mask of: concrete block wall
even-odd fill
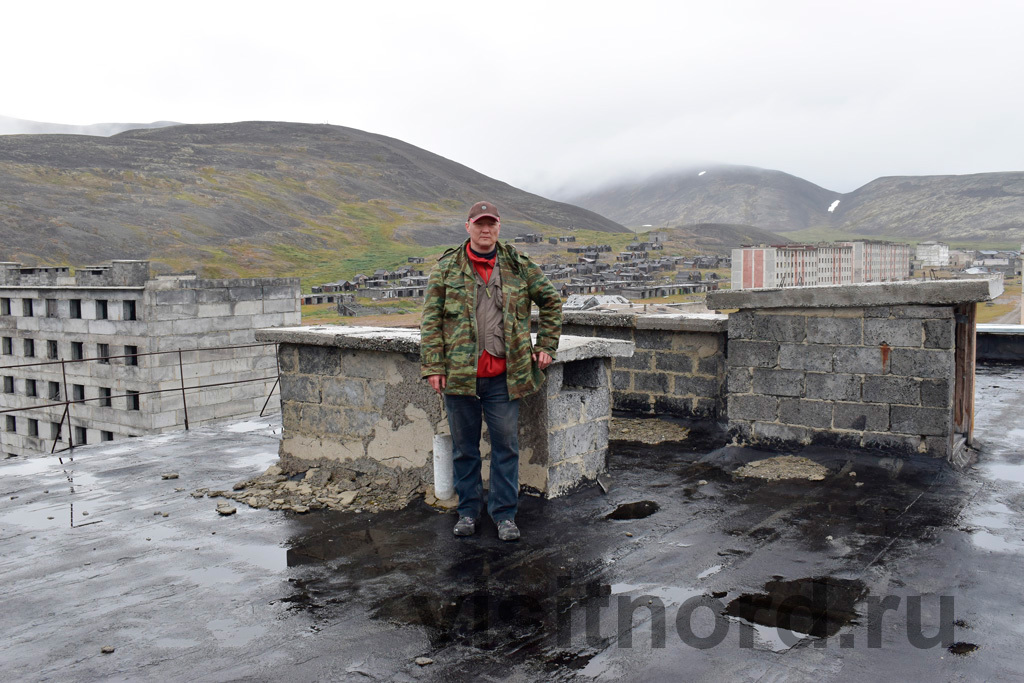
[[[731,315],[728,357],[728,414],[730,431],[740,440],[769,445],[822,443],[908,453],[926,452],[941,457],[950,456],[954,373],[954,323],[952,306],[892,306],[888,307],[743,310]]]
[[[383,477],[393,481],[433,483],[433,435],[450,433],[441,398],[420,377],[418,329],[319,327],[258,330],[256,339],[279,342],[283,433],[280,449],[281,465],[286,471],[301,472],[313,467]],[[581,339],[563,335],[558,360],[548,370],[544,387],[520,403],[520,484],[553,497],[594,476],[605,468],[611,410],[609,355],[629,353],[630,345],[619,341]],[[488,471],[486,438],[482,446],[485,481]]]
[[[708,314],[633,315],[628,313],[570,312],[563,313],[563,334],[626,340],[635,344],[633,357],[611,359],[613,409],[637,414],[662,415],[717,421],[725,419],[724,380],[728,316]]]

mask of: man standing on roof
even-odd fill
[[[469,237],[461,246],[446,251],[429,276],[421,325],[421,353],[422,375],[436,392],[443,394],[453,442],[454,485],[459,499],[455,536],[474,535],[483,504],[480,445],[482,422],[487,422],[491,446],[490,479],[487,510],[497,526],[500,540],[515,541],[521,535],[515,523],[519,493],[518,470],[519,459],[518,430],[519,400],[539,389],[544,379],[544,372],[556,355],[561,328],[561,298],[536,263],[509,245],[499,243],[500,213],[493,203],[485,201],[472,205],[465,225]],[[531,302],[538,304],[540,315],[536,346],[531,343],[530,327]]]

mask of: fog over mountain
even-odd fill
[[[179,124],[168,121],[160,121],[148,123],[100,123],[85,125],[72,125],[24,120],[0,115],[0,135],[29,134],[68,134],[102,136],[111,136],[131,129],[142,129],[159,128]]]

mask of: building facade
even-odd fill
[[[187,414],[189,424],[260,412],[277,378],[275,349],[255,344],[254,329],[301,323],[298,278],[208,280],[191,275],[150,277],[149,261],[114,261],[109,265],[75,269],[73,276],[68,267],[24,268],[18,263],[0,263],[0,374],[3,382],[0,409],[8,411],[0,421],[0,446],[5,455],[22,455],[182,428]]]
[[[950,265],[950,252],[947,244],[935,242],[922,242],[915,246],[915,259],[921,262],[921,267],[944,267]]]
[[[732,250],[731,289],[742,289],[814,286],[896,281],[908,279],[910,271],[911,247],[907,244],[870,241],[810,244],[798,244],[746,247]]]

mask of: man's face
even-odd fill
[[[500,231],[500,222],[490,217],[485,216],[478,219],[472,223],[467,222],[466,227],[470,240],[471,247],[476,251],[483,253],[490,252],[494,247],[498,239]]]

